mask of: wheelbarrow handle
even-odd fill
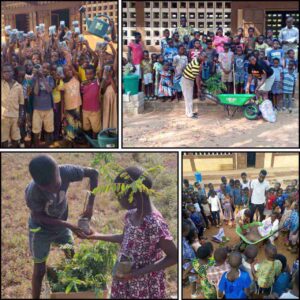
[[[208,98],[208,99],[213,101],[218,104],[220,103],[220,101],[218,97],[210,93],[205,92],[201,95],[203,96]]]

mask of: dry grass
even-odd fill
[[[31,179],[28,170],[28,162],[37,154],[29,153],[3,153],[1,157],[2,194],[1,213],[1,250],[2,254],[1,259],[1,298],[31,298],[31,290],[32,260],[29,252],[27,227],[29,212],[24,197],[24,189]],[[154,178],[154,186],[161,194],[157,199],[153,199],[154,203],[166,219],[176,243],[177,243],[177,221],[178,217],[177,208],[177,154],[151,153],[137,155],[134,160],[131,153],[113,154],[118,162],[124,166],[136,165],[148,168],[152,164],[162,164],[165,168],[163,173]],[[110,195],[101,195],[96,197],[96,201],[92,226],[101,232],[113,232],[122,231],[123,223],[119,221],[124,217],[125,213]],[[81,183],[71,184],[68,191],[69,211],[69,221],[75,224],[82,210],[85,196],[84,190],[88,189],[88,180]],[[60,163],[78,164],[84,166],[90,166],[93,158],[93,153],[50,153]],[[167,269],[168,295],[177,296],[177,266]],[[63,255],[60,250],[53,248],[47,264],[55,264]],[[75,244],[79,244],[80,240],[75,237]]]

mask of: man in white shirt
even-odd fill
[[[299,36],[299,29],[294,26],[293,25],[294,20],[291,16],[286,19],[286,24],[287,26],[281,29],[279,33],[278,39],[282,44],[283,45],[282,49],[283,49],[285,53],[290,49],[293,49],[295,52],[295,57],[297,57],[298,50]]]
[[[267,170],[261,170],[258,179],[256,179],[251,181],[250,190],[250,199],[251,207],[250,205],[251,215],[250,222],[252,222],[255,211],[258,209],[260,216],[260,221],[262,221],[264,217],[263,212],[265,207],[266,199],[266,195],[269,188],[270,188],[269,183],[265,178],[267,174]]]

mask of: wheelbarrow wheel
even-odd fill
[[[257,120],[260,114],[259,107],[255,104],[250,103],[250,104],[245,105],[243,109],[243,113],[245,117],[249,120]]]

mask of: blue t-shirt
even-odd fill
[[[169,47],[167,47],[166,49],[165,47],[164,56],[164,60],[165,62],[169,62],[171,64],[173,63],[173,59],[178,53],[178,49],[174,47],[173,48]]]
[[[239,188],[234,188],[232,192],[233,192],[234,205],[241,205],[243,204],[242,197],[242,190]]]
[[[183,259],[187,260],[191,260],[195,258],[196,258],[195,252],[194,251],[190,244],[188,242],[185,237],[182,238],[183,244]]]
[[[227,279],[227,275],[228,271],[223,274],[219,283],[219,290],[224,293],[225,293],[226,299],[246,299],[246,295],[244,291],[245,288],[249,288],[251,284],[251,279],[248,273],[240,270],[240,275],[236,280],[232,282]]]
[[[197,227],[200,226],[202,226],[202,220],[200,214],[197,212],[193,212],[190,217],[191,219]]]
[[[50,93],[48,93],[44,84],[42,80],[39,81],[39,94],[37,95],[33,94],[33,109],[46,111],[44,110],[49,110],[54,107],[53,106],[52,90],[54,89],[55,85],[55,84],[54,80],[52,76],[47,76],[46,78],[46,82],[47,82],[51,89]],[[33,90],[35,85],[36,79],[33,79]]]
[[[281,207],[279,208],[283,208],[283,206],[285,202],[285,198],[282,196],[278,197],[277,196],[276,203],[277,205]]]
[[[291,281],[291,277],[289,273],[285,272],[282,272],[277,278],[274,284],[273,285],[272,291],[273,293],[277,293],[279,297],[280,297],[282,293],[286,292],[289,287],[290,281]]]

